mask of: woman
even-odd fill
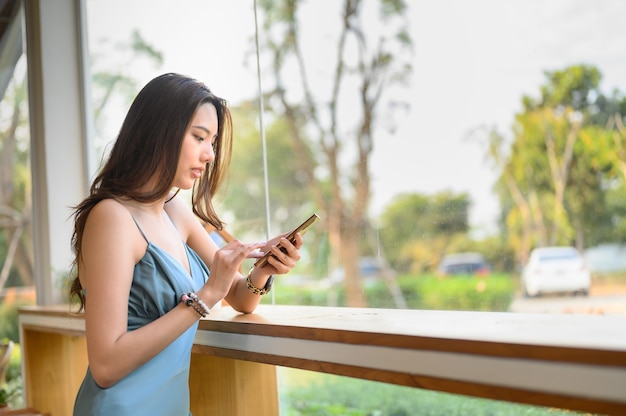
[[[210,201],[222,184],[229,165],[232,145],[232,126],[230,112],[224,100],[216,96],[201,82],[176,74],[165,74],[150,81],[138,94],[129,110],[107,162],[92,184],[89,195],[75,210],[75,228],[72,240],[76,275],[70,293],[80,300],[80,309],[84,308],[89,367],[76,399],[74,415],[157,415],[172,416],[189,414],[188,378],[191,349],[199,318],[211,312],[209,307],[224,299],[236,310],[246,313],[254,311],[262,295],[270,291],[272,274],[285,274],[299,261],[302,236],[298,235],[293,244],[282,235],[266,243],[245,244],[236,240],[219,249],[206,232],[198,218],[221,230],[223,226]],[[239,272],[244,259],[259,257],[267,249],[273,253],[266,266],[254,268],[245,278]],[[192,189],[192,209],[171,189]],[[278,243],[287,248],[284,252],[274,247]]]

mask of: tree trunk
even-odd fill
[[[359,229],[354,227],[353,221],[345,221],[351,224],[345,226],[342,235],[342,243],[340,249],[345,272],[344,279],[344,283],[346,298],[346,305],[352,307],[367,307],[367,302],[362,290],[361,277],[359,266],[359,252],[358,241]]]
[[[23,227],[20,225],[10,233],[6,229],[9,242],[9,244],[6,257],[0,271],[0,290],[2,290],[8,278],[13,264],[13,260],[18,246],[20,245],[20,241],[22,234]]]

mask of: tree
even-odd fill
[[[609,120],[608,125],[609,133],[615,151],[609,151],[605,153],[614,160],[613,167],[617,171],[615,175],[616,179],[611,182],[607,192],[607,210],[609,213],[605,229],[605,235],[611,235],[613,238],[609,241],[614,241],[622,243],[626,240],[626,197],[624,191],[624,187],[626,187],[626,128],[624,125],[624,116],[621,115],[626,113],[626,107],[623,113],[616,112]]]
[[[259,167],[263,166],[260,132],[256,123],[255,103],[245,102],[232,109],[235,137],[233,148],[232,165],[236,167],[230,171],[227,191],[222,204],[237,220],[233,225],[232,232],[237,235],[251,235],[262,236],[266,225],[263,220],[264,204],[264,177]],[[288,126],[283,118],[272,119],[266,130],[267,142],[271,144],[267,148],[267,173],[273,185],[269,187],[269,195],[272,224],[275,228],[285,231],[296,226],[299,219],[305,219],[310,213],[318,208],[311,203],[311,191],[307,188],[305,166],[311,166],[314,170],[317,164],[312,154],[306,148],[300,159],[292,157],[295,151],[294,144],[288,133]]]
[[[598,87],[602,79],[602,75],[598,68],[591,65],[580,64],[571,66],[562,70],[546,71],[544,73],[547,82],[540,87],[540,96],[537,100],[527,96],[523,97],[523,103],[525,112],[531,111],[540,108],[557,108],[568,107],[576,111],[589,113],[592,107],[597,99]]]
[[[285,118],[290,138],[294,143],[294,156],[303,162],[304,181],[311,191],[316,205],[322,208],[331,248],[331,266],[342,263],[345,270],[346,301],[351,306],[366,306],[360,283],[358,264],[359,252],[359,237],[367,224],[368,208],[370,197],[370,161],[377,129],[378,113],[386,88],[396,82],[403,81],[410,71],[409,54],[411,43],[404,15],[407,6],[403,0],[383,0],[378,3],[378,18],[365,29],[364,19],[372,10],[366,9],[365,2],[358,0],[344,0],[337,15],[329,13],[329,3],[324,3],[324,17],[340,17],[340,26],[332,44],[324,46],[323,52],[313,51],[313,55],[307,55],[303,47],[303,32],[307,27],[301,16],[307,12],[302,0],[264,0],[259,3],[265,16],[262,36],[264,53],[269,55],[273,85],[265,97],[272,112]],[[318,155],[320,170],[306,164],[308,153]],[[322,28],[319,21],[314,21],[314,30],[318,33]],[[318,68],[312,77],[309,71],[313,64]],[[288,79],[296,79],[295,83],[288,83]]]
[[[4,287],[9,279],[12,270],[16,270],[19,277],[13,284],[18,285],[30,285],[33,281],[32,243],[30,237],[31,217],[32,207],[30,193],[30,174],[28,153],[27,110],[26,69],[24,65],[18,64],[15,69],[7,93],[1,103],[0,111],[0,226],[6,238],[0,248],[4,260],[0,269],[0,290]]]
[[[30,227],[32,222],[31,187],[29,149],[30,135],[28,129],[26,67],[18,62],[7,94],[3,98],[0,108],[0,227],[5,233],[0,233],[0,258],[4,259],[0,271],[0,290],[9,281],[12,274],[16,275],[15,284],[29,285],[33,284],[33,259]],[[93,76],[94,93],[95,97],[94,101],[96,124],[103,119],[103,114],[112,97],[136,88],[136,83],[132,78],[117,70],[96,70]],[[133,57],[141,56],[148,57],[150,61],[158,65],[162,62],[161,54],[153,48],[135,31],[130,42],[116,46],[116,56],[125,56],[129,63]],[[130,95],[125,96],[130,101]]]
[[[244,239],[260,240],[265,238],[266,224],[262,215],[265,211],[264,200],[264,182],[262,152],[259,129],[256,121],[258,116],[256,102],[247,101],[231,108],[233,118],[234,134],[233,154],[231,163],[235,168],[229,171],[228,186],[215,198],[230,233]],[[312,166],[315,170],[317,162],[311,153],[305,153],[299,158],[294,158],[294,143],[287,132],[288,127],[284,118],[273,118],[266,129],[267,142],[271,144],[267,148],[267,175],[272,184],[269,188],[269,203],[271,228],[283,231],[292,229],[313,212],[318,211],[306,182],[306,174],[304,166]],[[318,258],[320,251],[326,244],[325,240],[317,225],[308,232],[304,250],[313,258]],[[328,270],[317,268],[306,273],[320,274]],[[307,268],[306,262],[300,262],[299,267]]]
[[[431,196],[415,193],[398,195],[385,209],[381,217],[381,240],[390,262],[397,270],[419,272],[430,268],[439,263],[440,258],[447,252],[452,243],[458,236],[467,234],[469,228],[468,216],[470,204],[469,196],[464,193],[456,195],[449,192],[441,192]]]
[[[506,211],[506,223],[509,242],[516,250],[520,261],[524,263],[532,247],[551,245],[576,245],[581,251],[591,243],[606,241],[606,224],[611,215],[607,201],[608,185],[615,186],[616,149],[606,125],[597,124],[610,118],[604,111],[622,107],[623,100],[617,91],[610,97],[603,95],[600,89],[601,73],[596,67],[585,65],[576,65],[562,70],[545,73],[547,81],[540,89],[540,96],[537,100],[526,96],[522,100],[524,110],[516,115],[512,142],[508,145],[496,131],[490,131],[486,146],[488,158],[500,172],[499,189],[507,189],[508,193],[500,193],[502,206]]]
[[[105,131],[104,127],[107,121],[106,113],[112,109],[111,102],[120,99],[123,104],[122,108],[127,107],[137,93],[137,80],[128,74],[130,66],[142,60],[155,67],[160,67],[163,63],[162,53],[156,49],[143,37],[139,31],[133,30],[130,41],[111,45],[108,39],[100,40],[100,49],[91,57],[92,75],[92,92],[97,141],[96,152],[99,154],[103,152],[104,145],[100,142],[107,142],[111,139]],[[111,61],[111,57],[115,57],[115,61]],[[119,126],[115,126],[116,133]],[[108,59],[103,59],[104,55]]]

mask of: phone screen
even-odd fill
[[[296,233],[304,234],[314,223],[320,219],[318,215],[314,213],[306,220],[286,236],[286,239],[294,243],[294,238]],[[260,267],[264,266],[267,262],[267,260],[271,254],[271,250],[267,252],[254,263],[254,267]],[[279,242],[278,247],[282,250]]]

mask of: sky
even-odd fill
[[[537,96],[545,80],[544,71],[561,70],[568,66],[582,63],[596,65],[604,76],[601,87],[607,93],[616,88],[626,93],[626,0],[408,0],[410,29],[414,43],[413,74],[410,85],[397,90],[397,99],[408,103],[409,112],[397,116],[395,134],[378,134],[372,161],[373,215],[379,214],[397,194],[413,192],[431,194],[442,191],[467,192],[472,202],[470,221],[475,231],[488,233],[494,229],[499,207],[492,190],[497,175],[483,158],[483,150],[478,142],[469,139],[471,132],[484,127],[494,127],[509,138],[514,114],[520,110],[523,95]],[[101,65],[122,65],[135,76],[141,85],[162,72],[182,72],[206,82],[215,92],[233,103],[258,95],[257,70],[251,43],[255,25],[253,0],[178,0],[172,8],[170,0],[86,0],[91,49],[102,48],[102,40],[127,41],[135,28],[164,55],[164,66],[155,69],[141,61],[123,62],[113,53],[98,59]],[[308,48],[316,49],[315,57],[321,62],[326,52],[323,42],[333,42],[332,34],[325,30],[336,22],[337,0],[308,0],[302,31],[309,29],[313,36],[306,39]],[[110,115],[112,125],[118,126],[124,114]]]

